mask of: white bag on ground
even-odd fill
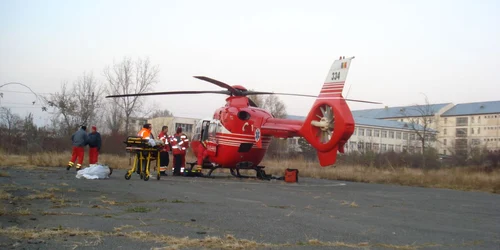
[[[104,179],[108,178],[111,173],[110,167],[97,164],[92,164],[88,167],[78,171],[76,177],[76,178],[81,179],[82,177],[88,179]]]

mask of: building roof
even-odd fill
[[[378,127],[382,127],[395,129],[412,130],[412,129],[407,123],[403,122],[396,121],[390,120],[375,119],[371,118],[357,117],[353,117],[356,125],[360,125]],[[424,130],[424,127],[420,125],[416,124],[415,129],[420,130]],[[433,129],[427,128],[428,131],[434,131]]]
[[[500,101],[489,101],[487,102],[480,102],[468,103],[458,104],[456,105],[452,108],[442,114],[442,116],[449,116],[470,115],[485,114],[500,113]]]
[[[358,117],[354,116],[353,118],[354,118],[356,126],[360,125],[363,126],[381,127],[386,128],[399,129],[408,130],[412,130],[408,124],[404,122],[395,121],[391,120],[373,119],[373,118]],[[287,119],[300,120],[305,120],[305,116],[297,116],[289,115],[288,114]],[[420,130],[424,130],[424,128],[420,125],[416,125],[415,129]],[[431,131],[435,131],[429,128],[426,130]]]
[[[406,117],[413,117],[422,116],[422,112],[417,107],[425,107],[428,105],[412,105],[410,106],[406,106],[390,107],[378,109],[354,110],[352,112],[353,116],[358,117],[370,118],[379,119],[393,118]],[[444,107],[451,103],[441,103],[439,104],[429,104],[429,107],[432,113],[437,113]]]

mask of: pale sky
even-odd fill
[[[147,57],[160,68],[159,81],[154,91],[193,90],[220,90],[215,86],[193,78],[194,75],[205,75],[233,85],[239,84],[253,90],[313,94],[318,94],[331,64],[339,56],[355,56],[347,80],[352,86],[347,98],[381,101],[384,105],[349,103],[352,110],[423,103],[425,93],[432,103],[452,102],[456,103],[499,100],[500,94],[500,1],[336,1],[332,0],[316,1],[234,1],[43,1],[0,0],[0,84],[20,81],[39,93],[59,92],[61,81],[73,82],[85,72],[92,72],[104,84],[103,68],[126,57]],[[214,110],[224,104],[225,95],[203,95],[147,97],[148,102],[156,102],[160,108],[170,109],[175,115],[200,118],[212,116]],[[31,95],[7,91],[27,91],[20,86],[9,86],[0,89],[5,94],[0,103],[23,116],[29,111],[36,111],[36,120],[43,123],[43,114],[29,105],[33,99]],[[306,115],[315,99],[283,96],[289,115]]]

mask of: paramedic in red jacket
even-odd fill
[[[180,176],[181,174],[181,169],[185,163],[185,159],[186,151],[189,145],[189,140],[188,140],[186,135],[182,133],[182,129],[183,128],[179,127],[176,130],[176,134],[174,134],[171,138],[170,143],[172,151],[172,153],[174,157],[174,171],[173,175],[176,176]]]
[[[88,136],[89,154],[89,164],[96,164],[98,161],[98,156],[100,151],[101,145],[101,136],[99,132],[97,132],[97,129],[95,125],[94,125],[91,132]]]
[[[163,126],[161,131],[158,136],[159,139],[165,144],[164,148],[160,152],[160,171],[167,175],[167,167],[169,164],[169,153],[170,149],[169,142],[168,130],[168,126]]]

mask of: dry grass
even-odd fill
[[[13,197],[12,196],[10,193],[9,193],[3,190],[0,190],[0,200],[7,200]]]
[[[59,212],[49,211],[45,211],[40,214],[47,216],[45,215],[69,215],[78,216],[82,216],[85,214],[81,213],[65,212]]]
[[[483,191],[495,193],[500,193],[500,169],[489,173],[473,168],[446,168],[435,170],[427,170],[407,168],[379,168],[359,166],[350,166],[322,167],[318,164],[295,159],[293,160],[268,160],[260,164],[266,166],[266,172],[275,175],[282,176],[286,168],[290,168],[299,169],[299,177],[307,177],[337,180],[372,183],[395,184],[411,186],[443,188],[472,191]],[[43,166],[62,167],[66,166],[70,156],[69,152],[64,153],[40,153],[29,156],[11,155],[0,154],[0,166],[13,166],[28,167]],[[121,156],[104,154],[99,156],[99,162],[115,169],[129,169],[131,168],[129,156]],[[84,161],[84,167],[88,159],[87,155]],[[191,155],[188,161],[193,160]]]
[[[144,242],[153,242],[167,245],[167,247],[154,249],[208,248],[206,249],[245,249],[268,248],[285,248],[297,246],[312,246],[333,247],[352,248],[356,249],[373,247],[386,249],[409,250],[415,250],[424,248],[428,248],[471,246],[479,245],[477,242],[470,243],[466,242],[460,244],[448,245],[444,245],[432,243],[405,245],[398,245],[382,243],[372,243],[366,242],[354,243],[321,241],[317,239],[310,239],[304,242],[276,244],[258,242],[251,240],[239,239],[234,236],[229,234],[222,237],[207,236],[201,239],[192,239],[188,237],[178,237],[142,231],[132,231],[124,232],[124,230],[134,228],[134,226],[128,225],[124,225],[119,227],[115,227],[112,232],[108,232],[67,228],[60,227],[56,228],[38,229],[24,229],[17,227],[0,228],[0,234],[10,238],[19,240],[28,239],[59,239],[66,236],[74,236],[89,237],[94,239],[93,247],[103,242],[103,237],[117,236],[124,237],[134,240]],[[61,213],[44,212],[44,215],[61,215]],[[70,214],[73,215],[83,215],[81,214]]]
[[[435,170],[427,170],[407,168],[380,168],[357,166],[348,166],[322,167],[317,164],[294,160],[286,160],[282,161],[267,161],[260,164],[266,166],[266,172],[275,175],[283,175],[286,168],[299,169],[299,182],[301,177],[307,177],[337,180],[372,183],[395,184],[410,186],[443,188],[472,191],[483,191],[496,193],[500,193],[500,169],[489,173],[472,168],[446,168]]]
[[[53,193],[46,192],[43,192],[39,193],[33,194],[26,196],[26,199],[30,200],[41,199],[53,199],[55,198],[55,194]]]

